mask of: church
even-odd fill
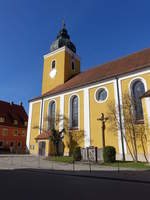
[[[138,157],[138,160],[145,161],[145,156],[149,162],[150,160],[150,48],[146,49],[104,64],[92,68],[83,72],[80,71],[80,58],[77,54],[76,47],[72,42],[64,23],[57,36],[56,40],[52,42],[49,53],[44,56],[42,91],[41,96],[29,100],[29,112],[27,138],[27,147],[29,152],[34,155],[41,155],[46,156],[53,155],[54,148],[52,143],[49,138],[51,133],[51,127],[61,131],[64,127],[68,130],[70,134],[82,135],[77,142],[80,147],[84,149],[91,147],[103,148],[102,133],[101,122],[98,120],[102,114],[109,120],[105,122],[105,145],[115,147],[118,159],[122,160],[124,155],[126,160],[132,160],[135,149]],[[131,136],[130,130],[127,126],[125,114],[124,110],[120,107],[124,105],[126,97],[130,98],[134,97],[134,106],[131,112],[134,116],[134,127],[144,126],[144,130],[143,135],[134,137],[136,133]],[[114,122],[109,121],[110,115],[109,115],[112,105],[118,113],[119,125],[116,122],[116,127],[111,128],[111,126]],[[67,156],[69,153],[69,144],[67,136],[64,135],[63,141],[64,145],[63,154]],[[136,149],[133,148],[132,143],[127,136],[136,138]]]

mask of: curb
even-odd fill
[[[81,174],[74,172],[74,174],[70,172],[71,173],[67,173],[64,171],[51,170],[49,171],[44,170],[44,171],[40,169],[31,169],[27,168],[29,169],[19,169],[22,171],[27,171],[34,172],[36,173],[40,171],[40,173],[43,173],[52,175],[65,176],[80,177],[86,178],[99,179],[109,180],[116,181],[131,182],[135,183],[150,184],[150,181],[146,181],[138,179],[130,179],[118,177],[114,177],[102,176],[97,176],[93,174],[92,175],[92,171],[90,175],[86,174],[81,173]]]

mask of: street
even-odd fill
[[[26,199],[30,200],[51,199],[72,199],[70,200],[77,199],[102,199],[100,198],[107,199],[136,199],[143,199],[148,196],[150,191],[150,183],[140,183],[123,181],[115,180],[105,180],[101,178],[97,179],[86,177],[78,177],[67,175],[60,174],[56,172],[55,174],[51,173],[46,173],[46,171],[41,170],[35,171],[29,170],[20,169],[22,170],[0,170],[0,199],[12,199],[16,200],[18,199],[22,200]]]

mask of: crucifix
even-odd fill
[[[105,117],[103,112],[102,114],[101,112],[101,117],[96,120],[102,121],[101,122],[102,127],[101,125],[102,131],[102,140],[103,148],[104,150],[105,144],[105,124],[108,119],[108,117]]]

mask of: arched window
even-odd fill
[[[51,66],[52,70],[55,69],[56,65],[56,61],[54,60],[53,59]]]
[[[142,120],[144,118],[143,113],[142,103],[140,97],[144,94],[145,90],[145,88],[143,82],[140,80],[135,81],[132,85],[132,92],[133,104],[135,116],[136,120]]]
[[[70,105],[70,124],[71,128],[78,128],[78,97],[77,96],[73,96],[72,98],[71,96]]]
[[[55,124],[56,110],[56,106],[55,101],[53,101],[49,104],[48,113],[48,130],[55,128]]]

